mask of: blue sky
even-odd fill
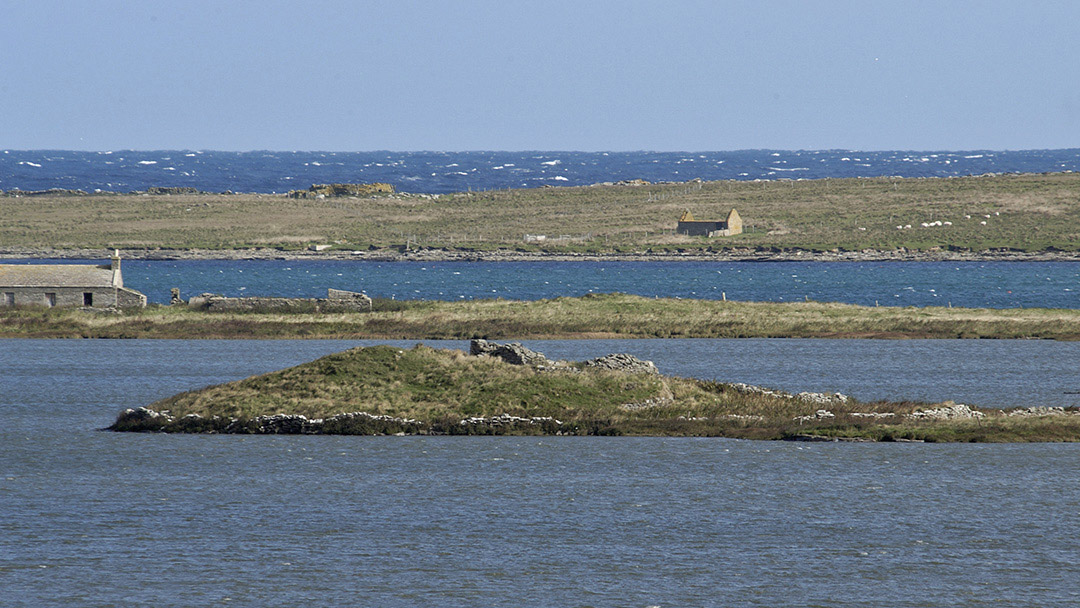
[[[1064,148],[1080,146],[1080,2],[819,1],[773,2],[408,1],[170,2],[3,0],[0,6],[0,147],[12,149],[425,150],[572,150],[895,149],[942,150]]]

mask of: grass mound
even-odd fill
[[[406,350],[388,346],[356,348],[287,369],[177,395],[121,414],[111,429],[116,431],[325,434],[524,434],[718,436],[765,439],[899,441],[1074,441],[1080,439],[1080,414],[1070,410],[1019,410],[1020,415],[947,403],[936,406],[906,402],[861,403],[841,395],[791,394],[749,386],[664,376],[648,372],[630,372],[579,363],[514,364],[492,356],[476,356],[419,345]]]

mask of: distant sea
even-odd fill
[[[943,177],[1003,173],[1080,171],[1080,148],[1057,150],[993,151],[875,151],[827,150],[805,151],[754,150],[718,152],[565,152],[554,151],[396,152],[292,152],[270,151],[236,152],[167,150],[161,151],[118,151],[0,150],[0,190],[44,190],[54,188],[125,192],[156,186],[193,187],[203,191],[277,193],[306,188],[315,183],[389,182],[401,191],[431,193],[550,186],[574,186],[631,179],[654,181],[807,179],[894,176],[907,177]]]

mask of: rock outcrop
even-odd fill
[[[728,385],[733,389],[741,393],[788,399],[797,399],[804,402],[823,405],[834,404],[846,404],[850,399],[848,396],[838,392],[830,393],[801,392],[795,395],[786,392],[743,383],[733,383]]]
[[[1062,407],[1031,407],[1011,410],[1004,412],[1005,416],[1015,417],[1032,417],[1055,416],[1076,415],[1080,412],[1074,411],[1068,412]]]
[[[0,194],[7,196],[16,198],[24,196],[30,197],[37,196],[83,196],[88,195],[88,192],[80,189],[72,189],[52,188],[44,190],[21,190],[16,188],[6,192],[0,191]]]
[[[293,190],[288,193],[288,198],[309,199],[319,198],[371,196],[379,194],[395,194],[395,187],[388,183],[353,184],[341,183],[334,184],[314,184],[307,190]]]
[[[531,350],[519,343],[500,344],[481,339],[475,339],[470,342],[470,354],[474,356],[488,356],[498,358],[515,365],[548,365],[550,361],[542,354]]]
[[[973,409],[966,405],[947,401],[937,408],[916,411],[909,414],[906,417],[913,420],[946,420],[969,419],[978,419],[986,417],[984,413]]]
[[[651,361],[639,359],[633,355],[622,353],[608,355],[584,362],[586,367],[592,367],[617,371],[628,373],[636,373],[659,374],[659,371],[655,364]]]
[[[883,419],[896,417],[895,412],[851,412],[849,415],[856,418]]]
[[[358,412],[343,413],[323,419],[310,419],[302,415],[280,414],[261,416],[246,420],[233,418],[223,419],[218,417],[208,418],[195,414],[189,414],[178,419],[166,412],[159,412],[143,407],[124,410],[109,430],[136,432],[184,432],[242,434],[341,434],[364,435],[425,434],[428,430],[425,423],[412,419]]]
[[[471,417],[463,419],[458,423],[461,425],[469,425],[476,426],[478,425],[499,426],[529,425],[544,424],[552,424],[557,426],[562,425],[562,422],[552,417],[521,417],[503,413],[505,414],[496,415],[489,417]]]
[[[825,420],[835,418],[835,414],[825,409],[819,409],[814,414],[795,417],[794,420],[801,423],[805,422]]]
[[[527,365],[537,367],[545,371],[549,370],[580,371],[580,368],[566,362],[550,362],[545,355],[530,349],[516,342],[502,344],[482,339],[473,339],[470,343],[470,355],[475,356],[486,356],[498,358],[515,365]],[[584,362],[584,367],[622,372],[629,374],[641,373],[659,375],[659,371],[652,361],[643,360],[627,353],[617,353],[603,356]]]
[[[152,195],[170,195],[193,194],[201,194],[202,192],[196,188],[192,187],[163,187],[155,186],[153,187],[148,187],[145,193]]]
[[[801,392],[794,396],[801,401],[818,404],[843,403],[847,403],[850,397],[838,392],[830,393]]]

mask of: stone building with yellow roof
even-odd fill
[[[726,220],[719,221],[709,220],[696,220],[689,209],[685,210],[679,220],[677,227],[677,233],[688,235],[712,237],[737,235],[743,233],[743,222],[737,211],[733,207],[727,216]]]

